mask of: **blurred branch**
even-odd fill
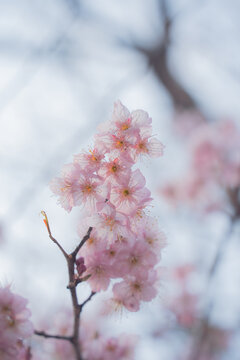
[[[207,340],[210,327],[210,317],[213,306],[213,301],[209,301],[203,310],[202,314],[199,321],[196,326],[193,330],[193,338],[194,336],[192,350],[188,359],[189,360],[197,360],[201,358],[202,352],[203,347]],[[229,243],[229,239],[234,229],[235,222],[238,218],[236,216],[232,216],[228,229],[226,233],[219,242],[218,247],[207,275],[207,282],[205,290],[203,293],[204,297],[208,295],[214,278],[221,263],[224,252],[225,246]]]
[[[181,111],[186,110],[197,109],[201,114],[201,112],[192,96],[189,94],[171,72],[169,68],[168,62],[168,58],[171,41],[171,32],[173,25],[173,18],[170,17],[167,6],[167,0],[160,0],[159,4],[160,6],[160,18],[163,25],[163,34],[157,43],[150,48],[146,46],[144,47],[136,44],[132,46],[135,50],[145,57],[150,67],[153,71],[159,81],[165,88],[170,96],[176,111]]]

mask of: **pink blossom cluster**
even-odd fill
[[[81,332],[79,342],[83,359],[98,360],[133,360],[137,341],[137,337],[133,335],[120,334],[117,336],[109,336],[101,323],[101,318],[95,315],[94,319],[85,319],[81,321]],[[72,346],[68,341],[51,339],[45,340],[39,351],[36,345],[33,354],[33,360],[75,360],[75,354]],[[61,312],[56,314],[49,324],[44,323],[44,328],[46,328],[49,333],[56,333],[63,336],[67,336],[71,334],[72,330],[72,315],[69,311],[61,310]]]
[[[199,293],[191,291],[191,282],[193,279],[196,272],[195,267],[191,264],[184,264],[173,268],[170,275],[171,276],[174,287],[172,295],[168,301],[167,308],[175,315],[177,324],[181,327],[187,329],[191,330],[198,320],[199,304]]]
[[[151,120],[146,111],[138,110],[131,112],[119,101],[115,103],[111,121],[106,122],[100,126],[94,140],[94,145],[92,150],[75,155],[72,163],[64,166],[61,177],[55,178],[50,185],[53,192],[59,196],[59,201],[63,208],[69,211],[75,206],[81,205],[85,211],[85,215],[79,226],[79,236],[83,237],[89,227],[93,228],[90,238],[81,249],[79,254],[80,258],[77,265],[78,275],[89,276],[88,282],[94,292],[108,289],[111,279],[123,279],[113,285],[113,301],[117,306],[122,305],[131,311],[139,311],[140,301],[151,301],[157,294],[158,273],[155,267],[159,260],[160,252],[165,244],[165,237],[158,227],[157,221],[146,214],[145,210],[152,200],[150,192],[146,187],[146,180],[139,169],[133,168],[139,158],[144,156],[151,157],[161,156],[163,152],[163,145],[152,134]]]
[[[9,286],[5,287],[0,287],[0,360],[19,360],[26,359],[27,348],[24,345],[24,340],[31,336],[33,332],[33,328],[32,324],[29,319],[31,314],[29,310],[26,306],[27,300],[19,295],[12,293]]]
[[[175,354],[174,359],[189,360],[199,359],[200,360],[216,360],[222,358],[223,353],[227,351],[232,331],[229,329],[221,327],[217,325],[213,325],[210,320],[202,310],[202,301],[204,293],[200,290],[201,286],[201,277],[197,268],[194,264],[189,263],[185,263],[174,267],[168,272],[168,284],[170,287],[166,301],[166,308],[170,314],[174,316],[174,322],[171,317],[166,317],[165,321],[156,326],[153,333],[154,337],[161,339],[165,339],[169,335],[173,342],[174,338],[179,339],[179,331],[184,334],[183,349],[179,358]],[[204,330],[205,336],[201,340],[200,348],[197,340]]]
[[[165,196],[172,204],[188,204],[200,210],[204,209],[207,211],[220,210],[232,207],[232,197],[240,186],[240,130],[233,121],[222,121],[214,124],[206,124],[199,126],[195,130],[190,138],[188,151],[191,157],[189,170],[186,175],[174,182],[170,182],[161,189],[161,194]]]

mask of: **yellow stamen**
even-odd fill
[[[138,262],[138,258],[134,256],[132,256],[130,260],[131,264],[136,265]]]
[[[138,147],[141,152],[143,152],[147,153],[148,151],[147,147],[145,142],[142,142],[138,144]]]
[[[128,189],[124,189],[123,192],[122,192],[125,197],[130,195],[130,193]]]
[[[120,148],[122,148],[124,144],[125,143],[121,140],[119,140],[116,142],[116,146]]]
[[[92,192],[93,188],[92,185],[87,185],[83,188],[82,192],[84,193],[87,192],[88,193]]]
[[[111,170],[114,174],[117,170],[117,167],[118,166],[114,165],[111,167]]]
[[[92,154],[91,159],[92,161],[97,162],[98,161],[98,157],[94,155],[94,151],[90,150],[88,151]]]
[[[121,126],[121,130],[125,131],[126,130],[129,128],[129,124],[126,123]]]
[[[133,287],[135,290],[140,291],[141,289],[141,285],[139,283],[135,283],[134,282]]]

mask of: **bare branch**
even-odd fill
[[[47,333],[44,331],[40,331],[34,330],[34,334],[45,338],[50,338],[64,340],[73,342],[72,341],[72,337],[70,336],[53,335],[51,335]]]
[[[52,335],[48,334],[43,331],[35,331],[35,334],[47,338],[51,338],[63,340],[66,340],[72,343],[76,356],[76,360],[83,360],[82,358],[79,339],[80,313],[85,305],[95,294],[93,291],[88,298],[81,304],[79,304],[76,290],[76,286],[81,282],[86,281],[89,275],[85,277],[77,279],[75,277],[75,263],[77,254],[80,249],[85,243],[89,238],[93,227],[89,227],[87,233],[76,248],[71,254],[67,254],[60,244],[58,242],[52,235],[50,227],[46,213],[43,211],[41,212],[44,217],[44,222],[47,228],[50,239],[57,245],[63,254],[67,262],[69,279],[69,284],[67,287],[70,291],[72,303],[74,323],[73,324],[73,335],[71,336]]]
[[[91,232],[93,228],[91,227],[89,227],[89,228],[86,235],[83,238],[79,244],[76,248],[71,254],[71,256],[75,259],[77,254],[81,248],[90,237]]]
[[[210,319],[211,311],[214,303],[210,300],[204,308],[199,321],[193,331],[194,340],[191,353],[190,352],[189,360],[196,360],[200,359],[201,355],[201,350],[206,340],[207,340],[210,326]],[[226,233],[220,241],[218,247],[207,275],[208,278],[206,288],[203,294],[208,294],[211,287],[212,282],[217,271],[221,263],[222,258],[224,250],[233,231],[236,218],[233,216],[230,223],[229,227]]]
[[[56,244],[63,254],[66,259],[67,261],[69,256],[66,252],[58,242],[52,235],[50,227],[47,216],[48,215],[44,212],[46,211],[41,211],[41,214],[44,216],[44,220],[43,220],[46,226],[49,236],[50,239]]]
[[[83,308],[91,299],[96,293],[97,292],[91,292],[91,293],[87,299],[80,305],[80,312],[81,312]]]

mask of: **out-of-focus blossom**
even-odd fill
[[[114,359],[119,360],[133,360],[137,341],[137,337],[129,334],[121,334],[116,337],[108,335],[103,329],[101,323],[101,318],[96,318],[95,315],[94,321],[88,318],[83,319],[81,323],[81,328],[79,342],[83,358],[91,360],[110,360]],[[33,350],[33,360],[75,360],[75,354],[72,345],[67,341],[55,339],[51,339],[43,340],[38,338],[37,341],[43,341],[41,348],[35,347]],[[70,335],[72,327],[72,314],[68,311],[63,309],[62,311],[55,314],[53,318],[47,320],[45,324],[45,328],[50,333],[56,333],[63,336]]]
[[[185,205],[190,206],[196,210],[214,211],[219,210],[227,211],[231,213],[239,212],[240,208],[238,196],[240,185],[240,130],[233,121],[223,121],[213,124],[205,124],[198,127],[192,134],[190,138],[188,150],[190,155],[190,164],[189,171],[182,177],[168,183],[160,189],[161,193],[171,204],[184,206]]]
[[[12,293],[9,286],[5,287],[0,287],[0,360],[12,360],[14,359],[19,360],[23,359],[23,354],[27,351],[23,342],[26,339],[30,337],[33,333],[33,328],[32,324],[29,319],[31,314],[29,310],[26,306],[28,301],[19,295]]]

